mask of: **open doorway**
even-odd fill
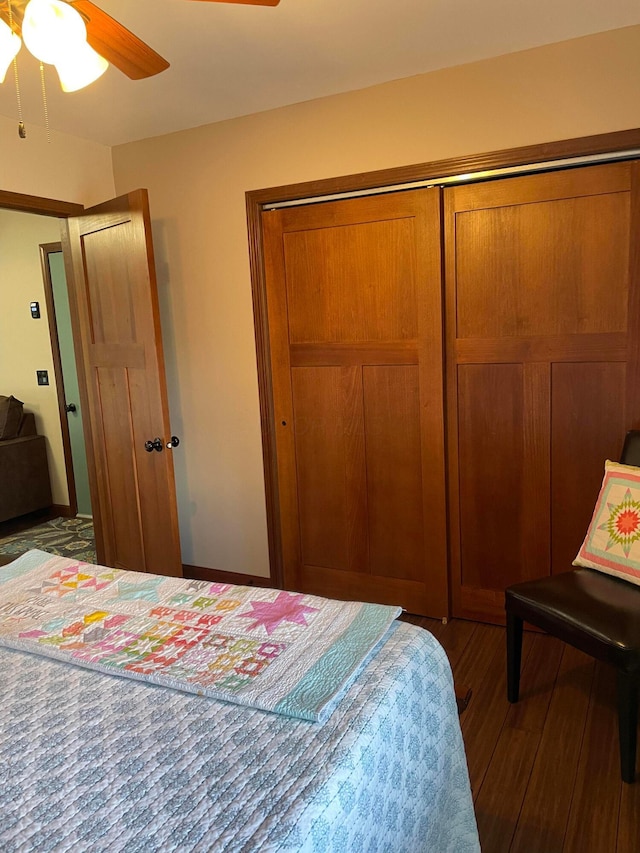
[[[23,418],[28,414],[33,418],[35,434],[45,437],[48,473],[51,495],[51,511],[58,515],[67,515],[71,513],[64,459],[58,399],[47,313],[47,304],[39,247],[41,243],[60,239],[60,225],[58,219],[9,210],[0,210],[0,294],[2,309],[0,313],[0,394],[15,397],[23,403]],[[17,491],[19,483],[9,481],[3,485],[10,491]],[[44,504],[33,509],[46,509]]]
[[[181,442],[172,434],[169,413],[147,190],[139,189],[90,208],[67,202],[0,191],[0,215],[3,208],[56,219],[56,233],[49,240],[61,239],[69,286],[70,305],[81,402],[84,408],[86,445],[97,562],[103,565],[173,576],[182,576],[177,504],[172,450]]]
[[[77,367],[75,358],[69,298],[61,243],[48,243],[40,245],[50,337],[57,391],[71,514],[87,519],[92,517],[87,459],[83,428],[83,416],[80,401]]]
[[[10,492],[31,494],[35,475],[39,481],[48,475],[51,498],[17,501],[13,515],[4,514],[0,525],[1,551],[11,553],[11,543],[6,540],[20,532],[25,547],[37,547],[53,551],[71,538],[82,540],[83,555],[93,548],[92,513],[80,409],[77,394],[77,378],[61,242],[60,222],[56,218],[12,210],[0,210],[0,294],[2,298],[2,316],[0,320],[0,394],[12,395],[22,401],[24,417],[28,415],[41,447],[46,449],[46,459],[36,468],[30,440],[20,438],[21,453],[18,466],[11,464],[3,474],[6,479],[0,486]],[[65,392],[76,413],[73,424],[66,410]],[[40,527],[48,539],[36,539]]]

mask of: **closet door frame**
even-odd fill
[[[250,191],[246,193],[246,202],[250,267],[254,313],[267,520],[271,581],[277,588],[283,585],[282,543],[280,535],[280,509],[278,505],[277,468],[272,378],[271,373],[261,210],[270,205],[346,193],[373,191],[418,182],[438,182],[438,178],[475,174],[491,171],[531,166],[532,173],[545,163],[560,168],[563,162],[578,158],[602,156],[606,161],[606,155],[640,148],[640,129],[628,130],[483,153],[479,154],[333,178]]]

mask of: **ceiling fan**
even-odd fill
[[[77,11],[86,25],[86,41],[91,48],[131,79],[137,80],[153,76],[169,68],[169,62],[90,0],[63,0],[66,4]],[[23,24],[25,13],[29,0],[0,0],[0,20],[5,22],[17,36],[23,35]],[[199,0],[199,2],[221,2],[225,3],[264,6],[276,6],[281,0]]]

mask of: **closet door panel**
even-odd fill
[[[311,593],[401,605],[411,612],[443,617],[449,614],[447,566],[442,311],[441,200],[439,187],[263,212],[265,267],[271,365],[273,426],[277,454],[279,529],[285,587]]]
[[[552,366],[551,515],[554,520],[551,541],[551,572],[557,573],[569,570],[586,533],[593,511],[604,473],[604,459],[619,459],[626,422],[624,406],[626,375],[626,366],[623,362],[600,363],[557,363]]]
[[[548,562],[549,544],[549,516],[545,490],[548,477],[548,454],[545,434],[548,430],[548,373],[546,365],[492,364],[488,365],[462,365],[458,370],[459,525],[462,584],[470,589],[503,591],[506,582],[524,581],[539,576],[541,564]]]
[[[459,338],[474,338],[579,334],[624,331],[626,326],[629,237],[629,192],[556,200],[463,212],[456,217],[457,269],[457,334]]]
[[[455,187],[445,191],[446,334],[451,540],[451,572],[454,615],[502,621],[504,589],[512,583],[569,569],[590,518],[607,456],[616,458],[638,405],[640,386],[628,377],[638,374],[638,285],[638,255],[632,251],[639,218],[637,164],[617,163]]]
[[[297,478],[300,485],[299,518],[302,561],[308,565],[326,565],[336,569],[350,569],[351,560],[350,531],[354,522],[354,493],[357,489],[357,478],[344,474],[350,453],[354,422],[353,407],[358,402],[350,392],[349,371],[345,377],[343,368],[295,368],[292,373],[293,408],[296,426],[295,437],[295,453]]]
[[[367,484],[370,554],[369,569],[372,574],[419,581],[423,575],[424,543],[419,394],[419,378],[417,366],[368,366],[363,369],[364,379],[365,437],[367,463]]]
[[[520,574],[523,525],[520,497],[525,467],[523,434],[524,401],[522,365],[500,364],[496,365],[466,365],[459,368],[459,435],[460,535],[464,585],[489,589],[499,589],[505,577]]]
[[[413,222],[404,218],[290,232],[284,235],[284,245],[290,340],[291,344],[311,342],[379,341],[417,339],[418,319],[416,314],[415,249],[413,242]],[[366,252],[367,262],[362,264],[362,257]]]

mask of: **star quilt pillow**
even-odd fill
[[[640,585],[640,468],[607,461],[605,465],[605,474],[590,525],[583,543],[573,564],[598,570]]]

